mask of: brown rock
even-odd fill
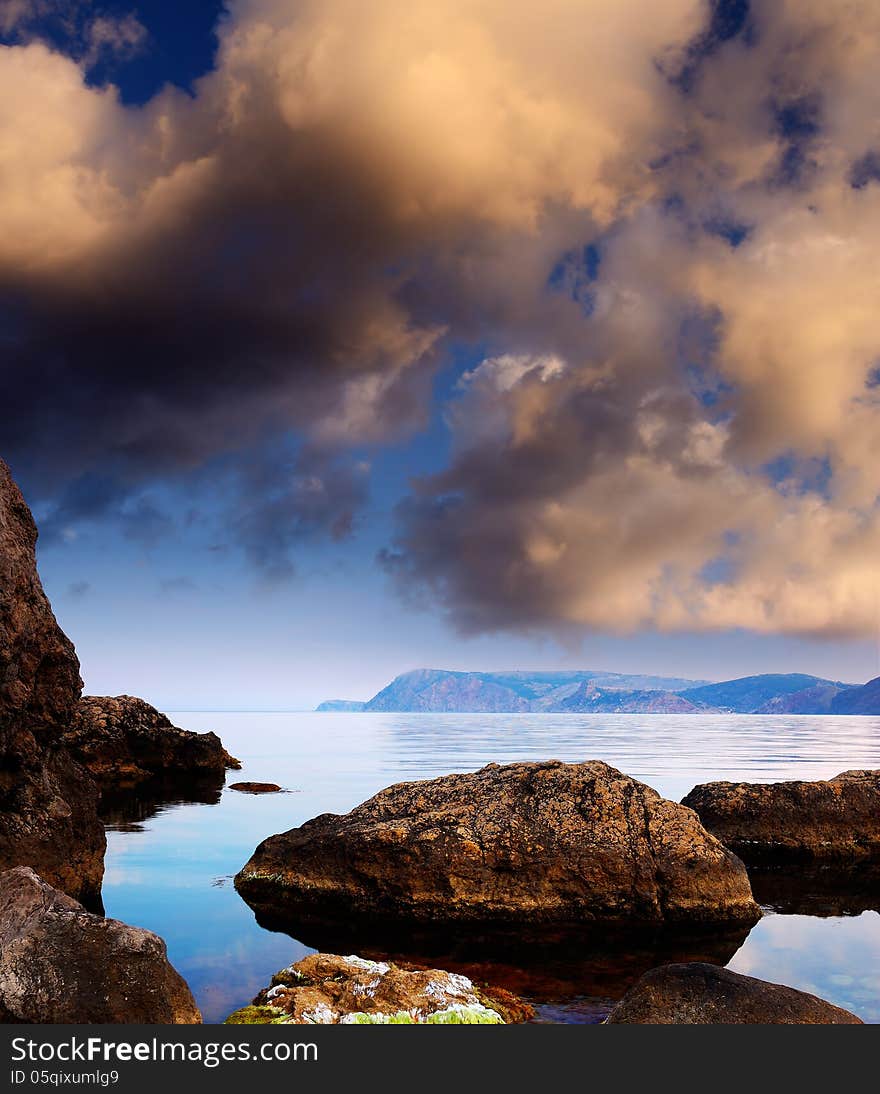
[[[88,913],[78,902],[49,886],[28,868],[20,867],[0,873],[0,1021],[30,1023],[200,1023],[201,1017],[186,983],[168,962],[164,941],[151,932]]]
[[[268,783],[244,781],[230,784],[229,789],[244,793],[255,794],[278,793],[283,791],[282,787],[273,783]]]
[[[36,528],[31,515],[4,462],[0,460],[0,868],[23,864],[37,867],[48,880],[74,895],[95,898],[103,872],[104,832],[96,813],[97,791],[89,776],[74,762],[59,741],[64,727],[68,724],[78,703],[82,686],[75,649],[58,626],[37,575],[35,559]]]
[[[705,826],[751,866],[793,861],[852,860],[880,858],[880,771],[855,770],[845,772],[828,781],[795,781],[767,784],[721,782],[698,785],[683,800],[683,804],[695,810]]]
[[[217,734],[190,732],[174,726],[167,717],[142,699],[126,695],[114,697],[84,696],[78,705],[63,739],[68,750],[101,784],[132,783],[158,775],[222,771],[228,768],[240,768],[240,762],[226,752]]]
[[[603,763],[549,763],[492,764],[478,772],[392,786],[344,816],[323,815],[298,828],[264,841],[236,878],[236,888],[254,908],[298,921],[398,920],[407,923],[543,923],[712,926],[752,923],[759,918],[743,863],[701,827],[696,815]]]
[[[476,985],[466,976],[434,969],[405,968],[387,962],[366,960],[359,957],[316,953],[274,975],[269,988],[260,992],[251,1005],[233,1014],[226,1020],[228,1024],[502,1024],[525,1022],[534,1016],[533,1009],[508,991]]]
[[[741,975],[710,964],[692,963],[667,965],[647,972],[613,1009],[606,1021],[610,1024],[863,1024],[856,1016],[813,995],[784,986]]]

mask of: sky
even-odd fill
[[[325,698],[366,698],[408,668],[590,668],[717,679],[765,671],[801,671],[856,683],[878,675],[880,508],[880,266],[880,10],[868,0],[658,0],[648,21],[638,0],[249,0],[168,2],[0,0],[0,446],[38,519],[40,572],[61,624],[78,646],[87,692],[138,694],[167,709],[307,709]]]

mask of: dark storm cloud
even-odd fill
[[[455,0],[235,0],[221,27],[217,67],[188,95],[168,89],[139,110],[122,106],[112,89],[85,86],[82,66],[32,40],[0,51],[0,340],[5,397],[0,406],[1,446],[37,498],[51,498],[50,537],[82,519],[112,518],[148,546],[172,533],[158,501],[162,484],[207,475],[225,460],[238,469],[221,477],[226,533],[269,578],[291,573],[298,543],[351,534],[369,490],[361,454],[428,421],[433,374],[450,346],[483,346],[485,359],[464,379],[446,414],[454,448],[448,469],[417,484],[400,509],[397,542],[382,558],[407,593],[433,593],[465,630],[505,627],[737,627],[805,633],[863,633],[875,623],[868,596],[878,544],[876,399],[866,380],[880,355],[876,321],[880,188],[869,184],[877,136],[880,15],[861,0],[839,7],[811,0],[742,3],[663,0],[646,21],[642,2]],[[785,454],[830,469],[820,491],[766,472]]]

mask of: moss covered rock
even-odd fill
[[[326,954],[314,954],[280,971],[272,979],[270,986],[259,993],[251,1005],[236,1012],[225,1021],[231,1024],[501,1024],[524,1022],[533,1016],[533,1009],[506,990],[477,985],[466,976],[435,969],[406,969],[390,963]]]

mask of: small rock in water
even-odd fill
[[[646,973],[614,1008],[606,1020],[608,1024],[862,1024],[861,1020],[849,1012],[815,996],[786,986],[770,983],[709,964],[690,963],[666,965]]]
[[[251,1005],[238,1010],[226,1019],[226,1024],[504,1024],[526,1022],[534,1016],[534,1009],[503,989],[479,986],[465,976],[434,969],[405,969],[391,963],[319,953],[310,956],[276,974],[268,988],[260,992]]]
[[[245,781],[230,784],[229,789],[244,793],[255,794],[263,794],[284,792],[282,787],[273,783],[269,783]]]

